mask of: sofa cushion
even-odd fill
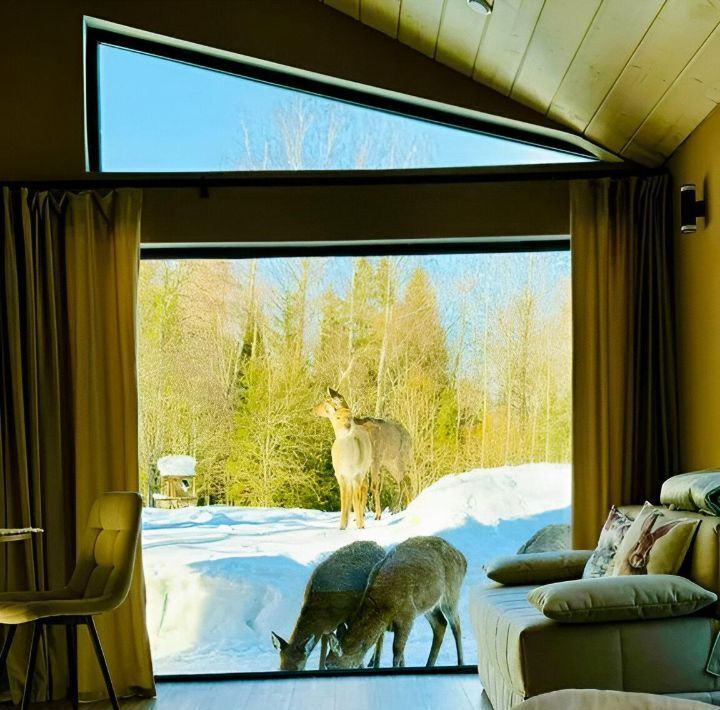
[[[504,585],[544,584],[549,582],[579,579],[592,552],[567,550],[559,551],[521,554],[499,557],[488,564],[486,571],[487,576],[492,580]]]
[[[582,575],[583,578],[591,578],[602,577],[612,572],[616,552],[626,533],[632,524],[633,519],[613,505],[600,533],[597,546],[587,563]]]
[[[720,557],[720,552],[718,548],[718,533],[716,528],[720,525],[720,517],[685,511],[672,511],[664,508],[663,513],[668,520],[681,519],[698,520],[698,529],[679,573],[711,591],[717,591],[718,585],[718,561]],[[641,512],[641,506],[623,506],[619,509],[635,519]]]
[[[561,708],[565,710],[708,710],[707,705],[693,700],[642,693],[632,693],[604,690],[587,689],[581,690],[573,689],[557,691],[532,698],[516,706],[513,710],[557,710]]]
[[[699,522],[695,519],[671,517],[666,515],[666,509],[656,507],[647,502],[626,533],[616,552],[613,570],[613,575],[662,574],[677,574],[681,567],[692,542]]]
[[[545,585],[532,590],[527,596],[531,604],[549,618],[566,623],[591,623],[675,617],[690,614],[717,601],[717,595],[682,577],[674,575],[640,575],[574,580]]]
[[[663,482],[660,497],[661,504],[681,510],[697,511],[713,515],[720,515],[720,470],[707,469],[673,476]]]
[[[485,688],[494,706],[499,709],[509,707],[507,700],[527,697],[564,688],[595,688],[666,694],[693,691],[700,692],[720,689],[720,679],[705,672],[704,668],[719,624],[711,617],[697,615],[637,622],[621,622],[594,624],[561,624],[547,618],[530,604],[526,597],[533,587],[509,587],[494,585],[472,588],[470,595],[471,618],[478,645],[478,669]],[[502,690],[502,695],[492,697],[496,689]]]

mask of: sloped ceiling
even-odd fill
[[[482,15],[468,7],[467,0],[319,0],[373,28],[543,114],[613,152],[646,165],[660,165],[720,102],[720,0],[495,0],[492,15]]]

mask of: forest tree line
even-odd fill
[[[414,446],[409,485],[413,496],[444,475],[473,469],[533,462],[567,462],[570,455],[570,315],[568,283],[549,278],[536,256],[523,255],[529,266],[522,281],[499,293],[478,281],[482,276],[437,285],[438,277],[417,257],[354,258],[342,276],[324,277],[328,259],[276,259],[269,279],[260,261],[143,261],[140,278],[140,449],[143,492],[158,491],[156,460],[167,454],[190,454],[198,460],[196,486],[201,502],[251,506],[279,506],[338,510],[339,498],[329,454],[334,434],[328,422],[312,415],[312,408],[332,385],[344,395],[356,415],[394,418],[410,431]],[[389,482],[384,486],[387,505],[396,496]]]

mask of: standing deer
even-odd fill
[[[340,491],[341,512],[340,529],[344,530],[347,526],[351,504],[354,510],[356,524],[359,529],[364,528],[364,518],[368,487],[367,475],[372,463],[372,442],[368,431],[362,426],[356,423],[347,404],[340,394],[328,387],[328,397],[316,406],[313,411],[317,416],[328,417],[336,435],[331,450],[334,472]]]
[[[321,645],[319,669],[323,670],[325,666],[328,636],[347,623],[359,608],[370,574],[374,566],[384,558],[385,552],[381,546],[372,541],[358,541],[342,547],[334,552],[313,571],[307,584],[301,610],[289,641],[272,632],[272,642],[280,654],[280,670],[304,670],[308,658],[319,641]],[[381,635],[377,642],[373,663],[374,667],[379,667],[380,655],[383,639]]]
[[[404,667],[404,649],[415,619],[420,613],[425,615],[432,629],[433,639],[426,666],[434,666],[449,622],[455,639],[458,666],[463,664],[463,657],[458,602],[462,583],[466,574],[467,564],[464,556],[450,544],[438,537],[413,537],[400,544],[373,569],[360,608],[340,640],[335,634],[329,637],[330,652],[325,663],[328,668],[351,668],[360,667],[367,652],[390,626],[393,631],[393,667]]]
[[[370,438],[371,448],[370,476],[375,508],[375,519],[380,520],[382,512],[381,498],[382,488],[382,468],[388,470],[397,484],[398,494],[397,508],[401,507],[404,492],[407,503],[408,493],[406,476],[412,450],[411,436],[402,425],[393,421],[370,417],[353,417],[349,406],[342,395],[332,388],[328,388],[327,397],[314,408],[315,415],[329,417],[337,436],[338,430],[335,423],[336,419],[342,418],[347,427],[348,418],[352,420],[353,424],[366,432]],[[333,462],[337,476],[333,445]]]
[[[370,478],[375,508],[375,520],[381,519],[382,468],[386,469],[390,473],[398,488],[398,497],[395,507],[396,511],[402,507],[403,497],[408,505],[410,492],[408,487],[407,472],[412,452],[412,444],[410,434],[402,425],[394,421],[370,417],[355,418],[355,422],[366,428],[370,436],[373,447],[373,453]]]
[[[653,513],[646,518],[642,524],[640,536],[637,542],[623,559],[617,558],[615,575],[638,575],[647,574],[647,568],[652,548],[656,541],[667,534],[675,527],[684,521],[672,521],[653,530],[654,525],[661,513]]]

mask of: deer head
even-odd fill
[[[331,422],[336,432],[351,431],[353,420],[350,408],[343,396],[337,391],[329,387],[325,398],[313,408],[313,412],[316,416],[327,417]]]
[[[308,658],[317,643],[317,638],[312,635],[300,643],[291,643],[287,641],[274,632],[271,635],[273,646],[279,651],[280,657],[280,670],[294,670],[299,671],[304,670]]]
[[[350,652],[343,648],[343,639],[334,633],[328,635],[328,646],[329,652],[326,661],[326,667],[329,669],[339,669],[362,668],[365,656],[369,646],[364,640],[357,644],[355,648]]]

